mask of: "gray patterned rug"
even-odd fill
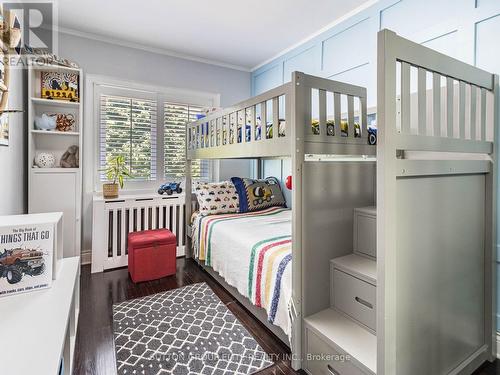
[[[113,306],[113,325],[118,374],[172,374],[177,375],[194,374],[213,375],[238,374],[252,374],[272,364],[264,351],[206,283],[198,283],[170,291],[120,303]]]

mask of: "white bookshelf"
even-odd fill
[[[82,194],[83,104],[83,73],[81,69],[51,65],[42,65],[33,63],[28,66],[28,206],[28,213],[39,213],[61,211],[64,215],[64,257],[70,257],[79,255],[81,250],[81,198]],[[41,72],[51,72],[74,73],[79,74],[79,84],[78,91],[79,102],[74,102],[41,98]],[[40,130],[35,128],[35,117],[45,114],[61,113],[74,115],[75,123],[73,129],[67,132]],[[80,168],[60,168],[60,161],[63,154],[71,145],[77,145],[79,149]],[[34,165],[34,159],[40,153],[52,153],[55,157],[55,168],[39,168]]]
[[[57,279],[53,281],[51,288],[1,298],[0,309],[2,337],[9,339],[0,340],[0,352],[3,359],[1,369],[2,374],[37,374],[58,375],[62,357],[64,364],[64,374],[72,374],[74,359],[74,345],[77,331],[80,301],[79,302],[80,284],[80,257],[62,259]]]

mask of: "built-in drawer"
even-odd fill
[[[333,307],[375,332],[376,328],[376,286],[335,268],[334,267],[332,280],[333,294]]]
[[[345,354],[329,345],[314,332],[310,329],[306,329],[306,348],[307,352],[306,359],[306,369],[309,374],[314,375],[365,375],[364,372],[351,362],[351,357],[347,354]]]
[[[356,208],[354,211],[354,231],[353,248],[355,252],[375,258],[376,258],[376,207],[366,207],[364,208]]]

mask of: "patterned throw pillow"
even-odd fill
[[[269,177],[265,179],[258,180],[236,177],[232,177],[231,179],[238,193],[240,206],[240,212],[248,212],[261,210],[273,206],[280,206],[285,207],[286,203],[277,178],[273,177]]]
[[[208,215],[228,213],[235,213],[239,212],[239,201],[237,192],[233,183],[229,181],[223,181],[225,182],[207,183],[203,183],[201,182],[195,185],[195,191],[199,205],[200,214],[204,215]]]

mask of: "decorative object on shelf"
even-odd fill
[[[73,102],[79,102],[79,76],[77,73],[57,72],[42,71],[41,74],[41,97],[47,99],[63,100]]]
[[[44,152],[37,154],[34,161],[36,166],[40,168],[52,168],[55,166],[55,162],[56,160],[54,155],[50,153],[47,153]]]
[[[66,114],[58,113],[60,114],[52,115],[56,117],[56,129],[61,132],[74,131],[75,117],[74,115],[70,113]]]
[[[77,69],[80,67],[76,62],[58,56],[52,53],[48,53],[45,48],[36,48],[26,45],[25,44],[23,53],[26,55],[31,55],[31,60],[35,66],[52,65],[57,65]]]
[[[56,130],[62,132],[74,131],[75,120],[75,116],[71,113],[65,114],[61,113],[49,114],[44,113],[40,116],[35,116],[35,128],[39,130]]]
[[[0,113],[0,146],[8,146],[9,144],[9,117],[8,113]]]
[[[50,287],[52,280],[52,259],[54,251],[54,228],[52,224],[39,224],[20,225],[0,227],[0,237],[2,240],[2,245],[0,249],[0,296],[4,296],[24,292]],[[4,277],[7,282],[3,282]]]
[[[9,94],[10,70],[10,61],[14,61],[13,56],[17,56],[19,52],[19,48],[21,36],[20,22],[14,13],[0,7],[0,36],[1,40],[0,51],[0,114],[9,113],[22,112],[22,110],[12,109],[7,109],[8,98]],[[4,145],[7,143],[0,141],[0,144]]]
[[[130,172],[126,165],[125,160],[123,156],[117,156],[108,160],[107,167],[103,170],[108,180],[113,182],[103,184],[103,195],[105,199],[113,199],[118,197],[119,186],[122,189],[124,184],[124,179],[127,177],[132,177]]]
[[[46,131],[54,130],[56,127],[56,119],[54,116],[43,113],[41,116],[36,116],[35,119],[35,125],[36,129],[41,130],[48,130]]]
[[[19,20],[16,15],[12,12],[8,10],[3,10],[1,15],[2,19],[1,25],[2,41],[7,47],[11,49],[18,48],[20,44],[21,38],[21,28]]]
[[[61,158],[60,162],[60,166],[63,168],[78,168],[79,166],[79,147],[75,145],[71,145],[64,153]]]
[[[172,195],[174,192],[178,194],[182,194],[181,182],[175,183],[177,182],[173,182],[171,183],[162,184],[158,190],[158,194],[162,195],[165,193],[168,195]]]

